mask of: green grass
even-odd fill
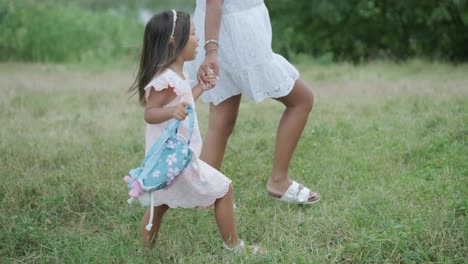
[[[467,65],[456,66],[420,61],[412,61],[406,64],[379,62],[356,66],[346,64],[324,65],[304,63],[298,66],[304,78],[314,90],[316,103],[308,124],[297,148],[290,172],[292,177],[322,194],[322,200],[314,206],[295,206],[275,202],[267,197],[265,186],[270,171],[275,131],[283,107],[270,100],[258,105],[243,100],[237,126],[228,146],[223,171],[234,183],[236,202],[240,209],[236,214],[240,236],[250,243],[260,243],[270,252],[265,256],[233,256],[225,252],[211,210],[174,209],[168,212],[155,249],[141,254],[139,240],[139,222],[144,210],[140,207],[126,205],[127,191],[122,177],[143,158],[144,125],[141,110],[135,98],[129,99],[126,89],[132,82],[135,66],[122,66],[106,69],[78,65],[0,64],[0,178],[0,263],[352,263],[465,263],[468,258],[467,240],[468,172],[468,92]],[[198,112],[203,133],[207,122],[207,105],[198,103]]]

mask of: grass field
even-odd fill
[[[468,255],[468,65],[455,66],[421,61],[411,61],[405,64],[378,62],[357,66],[345,64],[330,65],[298,64],[303,77],[314,90],[316,101],[313,111],[295,154],[290,173],[291,177],[321,193],[323,200],[309,208],[278,203],[268,198],[265,186],[270,171],[275,133],[282,107],[271,100],[257,105],[244,99],[236,129],[229,143],[222,171],[233,180],[238,210],[236,214],[240,236],[249,243],[261,243],[268,251],[267,256],[232,256],[223,250],[212,210],[176,209],[168,212],[155,249],[141,253],[139,241],[139,222],[144,210],[140,206],[127,206],[127,188],[122,179],[129,169],[137,165],[143,156],[144,126],[141,107],[125,92],[135,73],[134,66],[122,65],[109,67],[77,65],[0,64],[0,225],[0,263],[467,263]],[[197,103],[203,133],[207,122],[207,104]]]

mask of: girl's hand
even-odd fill
[[[202,64],[201,64],[197,74],[197,80],[202,84],[208,87],[209,85],[208,77],[211,69],[216,77],[217,77],[219,73],[219,68],[217,55],[217,51],[212,51],[207,54]],[[214,87],[209,87],[212,88]]]
[[[186,102],[183,102],[175,106],[173,106],[172,113],[172,117],[176,119],[181,121],[185,119],[188,114],[186,107],[190,105],[190,104]]]
[[[216,86],[217,76],[215,76],[214,71],[210,68],[208,73],[205,79],[206,86],[204,83],[199,83],[202,85],[202,89],[205,91],[209,90],[215,87]]]

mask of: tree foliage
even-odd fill
[[[305,54],[331,61],[347,60],[357,62],[380,58],[388,58],[401,60],[412,57],[419,57],[457,61],[468,61],[468,0],[293,0],[265,0],[269,10],[273,28],[273,46],[276,51],[288,57]],[[51,61],[80,61],[88,58],[111,59],[127,54],[136,54],[141,41],[142,27],[138,21],[138,10],[142,9],[154,11],[171,8],[188,11],[194,10],[194,0],[52,0],[0,0],[0,60]]]
[[[102,60],[112,59],[130,54],[137,48],[136,44],[140,41],[143,28],[136,21],[130,20],[110,10],[95,11],[84,9],[74,3],[62,4],[56,1],[45,0],[41,1],[31,0],[0,0],[0,51],[0,60],[38,61],[45,62],[55,62],[80,61],[93,59]]]
[[[318,56],[328,55],[337,60],[345,60],[360,61],[374,58],[387,57],[398,59],[403,59],[416,56],[457,61],[468,61],[468,0],[368,0],[298,0],[293,2],[286,0],[266,0],[273,26],[274,34],[273,44],[277,51],[289,56],[302,53]]]

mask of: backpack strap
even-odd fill
[[[188,126],[189,132],[188,143],[189,145],[192,137],[192,136],[194,128],[195,118],[194,110],[192,106],[188,106],[187,108],[189,115],[189,128]]]
[[[143,161],[142,162],[140,167],[143,167],[146,163],[150,157],[151,157],[164,145],[167,140],[172,134],[177,133],[177,131],[180,125],[180,121],[179,120],[175,120],[171,122],[163,133],[153,145],[149,152],[146,155]],[[188,142],[190,145],[190,140],[192,136],[194,127],[194,114],[193,107],[191,106],[187,106],[187,108],[189,115],[189,137]]]
[[[151,204],[150,211],[150,216],[148,224],[146,226],[146,230],[149,231],[151,230],[154,216],[154,191],[152,191],[150,195],[151,202],[149,203]]]
[[[194,125],[195,121],[195,116],[194,111],[192,106],[187,106],[188,116],[188,123],[189,121],[188,128],[189,133],[188,138],[188,143],[189,145],[193,134]],[[178,127],[176,128],[176,132],[177,134]],[[176,120],[177,122],[181,122],[182,121]]]

